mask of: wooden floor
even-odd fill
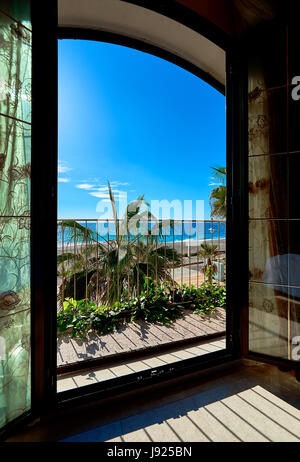
[[[148,350],[159,345],[168,345],[178,341],[190,339],[195,339],[204,340],[208,336],[219,333],[220,335],[225,333],[226,325],[226,312],[222,309],[217,309],[212,315],[203,315],[195,314],[186,309],[184,316],[173,323],[168,325],[156,324],[152,324],[141,321],[128,324],[123,328],[111,334],[103,335],[92,334],[86,339],[72,339],[70,334],[60,334],[58,338],[57,361],[57,367],[87,360],[104,357],[108,358],[119,353]]]
[[[110,367],[106,366],[95,368],[82,372],[65,374],[57,377],[57,391],[60,392],[83,386],[106,381],[119,377],[161,366],[174,363],[186,359],[198,357],[212,352],[219,351],[226,348],[226,339],[222,337],[215,340],[199,342],[191,347],[181,348],[171,348],[166,354],[143,354],[140,359],[136,359],[131,361],[122,361]]]

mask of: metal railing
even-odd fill
[[[226,222],[209,220],[139,220],[135,223],[129,223],[124,220],[94,219],[59,219],[57,226],[57,290],[59,305],[67,296],[76,299],[89,299],[99,304],[108,306],[126,296],[130,298],[139,297],[143,291],[147,293],[149,281],[153,280],[160,283],[167,282],[174,287],[186,285],[199,288],[207,277],[206,271],[208,258],[204,251],[202,244],[215,247],[210,258],[214,270],[213,279],[219,284],[223,284],[226,255]]]

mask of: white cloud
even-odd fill
[[[59,160],[58,167],[58,173],[65,173],[71,171],[69,170],[73,170],[71,168],[67,166],[66,162],[60,161]]]
[[[82,183],[76,185],[77,188],[82,189],[88,190],[103,191],[108,191],[108,184],[101,184],[100,181],[94,178],[95,179],[92,179],[82,180]],[[112,189],[116,188],[120,186],[127,186],[131,183],[124,182],[112,181],[111,180],[110,185]],[[69,167],[61,166],[64,170],[65,169]],[[117,190],[114,191],[118,192]]]
[[[81,189],[88,191],[108,193],[109,192],[109,188],[106,186],[101,186],[103,185],[97,186],[87,183],[81,183],[83,184],[78,184],[77,183],[76,188]],[[122,194],[125,192],[116,189],[112,189],[112,192],[115,194]]]
[[[95,187],[92,189],[99,192],[103,191],[107,192],[109,191],[108,187],[104,186],[100,187]]]
[[[71,181],[67,178],[59,177],[58,180],[59,183],[68,183]]]
[[[127,193],[123,191],[112,191],[113,194],[115,199],[119,199],[128,197],[127,196]]]
[[[126,192],[121,190],[116,190],[112,189],[112,193],[118,195],[122,195],[126,194]]]
[[[109,199],[109,194],[102,192],[89,192],[89,195],[99,198],[105,198]]]
[[[106,204],[110,204],[110,198],[108,185],[101,184],[97,182],[99,184],[93,184],[88,182],[89,180],[85,180],[86,182],[83,182],[76,185],[76,188],[80,189],[87,192],[91,196],[100,199],[100,203]],[[110,182],[115,201],[118,202],[123,200],[127,198],[127,192],[122,190],[116,189],[117,185],[126,185],[130,183]],[[94,181],[95,179],[89,181]]]
[[[95,186],[90,184],[87,184],[83,183],[85,184],[80,184],[76,185],[76,188],[87,190],[92,190],[96,187]]]
[[[117,181],[113,181],[110,183],[112,187],[123,186],[127,186],[130,184],[127,182],[121,182]]]

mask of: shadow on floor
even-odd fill
[[[267,390],[266,384],[261,386],[254,373],[253,377],[247,377],[247,374],[236,377],[230,384],[227,377],[223,384],[165,405],[150,409],[132,416],[106,424],[85,432],[74,435],[62,441],[75,442],[115,441],[122,442],[140,442],[144,441],[162,442],[223,441],[234,441],[238,442],[249,441],[273,442],[286,441],[300,441],[300,434],[299,389],[298,397],[293,406],[279,396],[281,385],[287,392],[286,384],[277,383],[279,393],[275,394]]]
[[[291,374],[281,372],[275,367],[250,361],[243,361],[214,371],[210,371],[205,375],[196,375],[185,378],[183,382],[169,383],[157,389],[150,387],[104,402],[94,403],[88,406],[71,410],[52,417],[37,426],[17,434],[7,441],[43,441],[88,442],[112,441],[121,442],[138,442],[147,441],[152,442],[234,441],[238,442],[245,441],[300,441],[300,385]]]

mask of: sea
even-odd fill
[[[149,222],[141,224],[138,230],[136,229],[130,234],[129,238],[133,238],[137,236],[147,236],[147,232],[158,236],[158,241],[167,243],[174,242],[186,242],[194,240],[224,240],[226,237],[226,222],[207,221],[203,222],[197,221],[185,221],[181,222],[174,222],[173,226],[163,225],[160,230],[161,232],[159,235],[157,222]],[[75,227],[70,225],[70,220],[59,221],[57,235],[57,241],[59,246],[63,244],[71,243],[76,236],[76,242],[85,241],[85,230],[89,230],[90,234],[92,238],[101,242],[112,240],[116,239],[116,230],[115,223],[111,221],[87,221],[75,220],[82,228],[82,233],[75,231]],[[120,229],[122,233],[122,222],[120,219]]]

